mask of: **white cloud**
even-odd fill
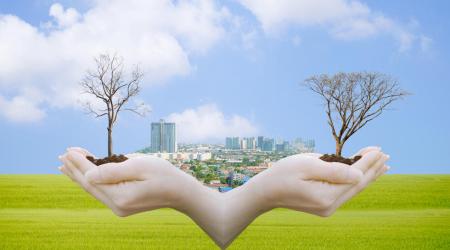
[[[177,125],[178,140],[181,142],[203,142],[207,141],[222,142],[226,136],[255,136],[259,131],[258,127],[246,118],[235,114],[227,116],[214,104],[207,104],[191,109],[187,109],[180,113],[173,113],[166,117],[167,121],[175,122]]]
[[[303,27],[318,26],[327,30],[333,37],[343,40],[348,40],[361,39],[375,36],[381,34],[385,34],[389,35],[395,39],[399,45],[399,51],[405,51],[413,48],[413,43],[420,43],[420,36],[413,33],[408,25],[403,25],[389,18],[378,12],[373,11],[365,4],[355,0],[351,1],[345,0],[238,0],[241,4],[252,12],[260,22],[264,31],[268,34],[276,34],[292,25]]]
[[[17,96],[11,99],[12,100],[7,100],[0,95],[0,116],[12,121],[17,122],[27,122],[39,120],[43,118],[45,114],[42,110],[38,109],[33,101],[29,98],[22,96]]]
[[[367,15],[370,11],[368,7],[358,2],[354,2],[348,3],[347,1],[339,0],[261,0],[238,0],[241,4],[250,10],[258,19],[261,23],[265,31],[270,32],[275,32],[279,29],[289,24],[310,25],[317,25],[326,24],[332,21],[338,21],[343,19],[354,18]]]
[[[72,25],[78,21],[80,17],[80,15],[75,8],[67,8],[65,11],[62,5],[58,3],[56,3],[51,6],[49,11],[49,15],[55,18],[55,20],[57,23],[58,27],[67,27]]]
[[[224,36],[225,31],[222,23],[231,15],[225,8],[216,5],[213,0],[179,1],[114,0],[110,1],[95,0],[91,9],[81,14],[73,8],[65,8],[59,4],[52,5],[49,11],[52,25],[48,25],[44,28],[34,26],[14,15],[0,15],[0,70],[0,95],[9,96],[10,101],[2,100],[12,105],[5,105],[1,109],[5,115],[5,108],[13,106],[29,106],[30,112],[43,114],[46,107],[76,107],[80,91],[78,84],[86,70],[92,66],[94,56],[104,52],[116,52],[124,57],[126,65],[131,66],[139,63],[146,76],[144,80],[145,84],[160,82],[173,76],[189,74],[191,67],[189,60],[191,54],[202,54],[206,52]],[[32,87],[43,97],[38,100],[31,100],[24,92]],[[29,115],[30,119],[23,119],[23,121],[31,121],[39,119],[44,115]]]

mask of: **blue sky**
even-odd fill
[[[117,51],[129,64],[140,63],[146,73],[140,98],[153,108],[145,119],[124,113],[119,121],[114,134],[116,152],[131,152],[148,145],[150,140],[150,122],[164,118],[179,122],[181,142],[221,142],[226,135],[265,135],[277,138],[292,139],[296,137],[314,138],[319,152],[333,152],[334,145],[319,98],[298,85],[301,81],[314,74],[359,71],[378,71],[394,76],[404,88],[413,94],[372,122],[349,140],[343,151],[348,155],[367,145],[380,145],[391,157],[392,173],[450,173],[450,111],[450,76],[447,72],[450,68],[450,19],[447,12],[450,4],[445,1],[366,1],[352,2],[333,0],[324,4],[319,1],[274,1],[276,8],[268,0],[258,5],[251,1],[203,1],[183,3],[176,1],[155,4],[138,1],[126,6],[124,1],[61,1],[39,0],[35,1],[0,1],[0,51],[2,55],[0,75],[0,151],[1,156],[0,173],[57,173],[58,157],[69,146],[83,146],[98,155],[106,154],[106,122],[85,115],[77,105],[79,94],[77,83],[96,54],[105,51]]]

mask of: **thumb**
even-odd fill
[[[384,154],[379,151],[373,150],[375,151],[371,151],[363,155],[361,159],[354,163],[351,167],[351,168],[355,168],[360,170],[364,173],[366,173],[368,169],[370,169],[374,163],[375,164],[383,155]]]
[[[331,163],[326,163],[324,162],[310,169],[311,171],[309,178],[319,181],[324,181],[332,183],[343,184],[349,184],[358,183],[362,179],[363,175],[362,171],[344,164],[335,162]]]
[[[144,180],[140,176],[140,172],[137,168],[132,165],[123,163],[108,163],[91,169],[85,173],[86,178],[89,182],[93,183],[102,184],[113,184],[127,181]]]

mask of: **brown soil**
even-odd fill
[[[322,160],[328,162],[338,162],[343,163],[349,165],[351,165],[358,161],[358,160],[362,158],[362,156],[356,156],[353,158],[345,158],[341,156],[338,156],[334,154],[325,154],[319,158]]]
[[[119,155],[115,155],[115,154],[110,157],[106,157],[102,159],[95,159],[94,157],[90,156],[86,156],[87,159],[96,165],[99,166],[103,164],[110,163],[118,163],[126,161],[128,158],[125,156],[121,154]]]

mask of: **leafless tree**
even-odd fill
[[[96,69],[92,70],[88,70],[84,78],[80,83],[85,93],[94,96],[98,102],[90,101],[83,103],[87,113],[92,114],[97,118],[104,116],[108,118],[108,124],[107,128],[108,136],[108,155],[110,158],[113,154],[113,148],[112,135],[114,126],[117,121],[118,116],[121,111],[130,111],[144,117],[148,110],[144,102],[133,107],[127,105],[130,100],[139,94],[140,90],[140,83],[143,77],[143,74],[137,65],[127,81],[124,76],[124,69],[123,58],[116,55],[102,54],[95,58]]]
[[[325,74],[313,76],[305,80],[304,85],[314,92],[318,94],[323,98],[329,126],[331,127],[332,134],[336,142],[336,156],[342,156],[343,147],[347,140],[369,122],[381,115],[384,110],[392,103],[408,95],[408,93],[400,88],[398,82],[388,75],[374,72],[357,72],[353,73],[340,73],[330,76]]]

